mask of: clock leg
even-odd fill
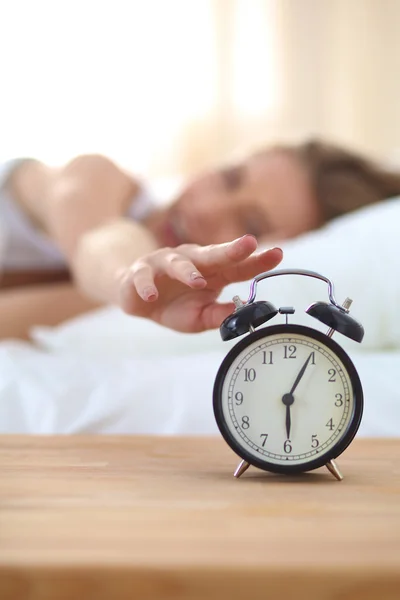
[[[242,460],[236,469],[233,476],[238,478],[250,467],[250,463],[249,463],[244,460]]]
[[[340,481],[343,480],[343,476],[337,466],[334,460],[330,460],[326,465],[326,466],[328,469],[336,479]]]

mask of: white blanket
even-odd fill
[[[0,432],[56,433],[134,433],[199,434],[217,433],[212,412],[212,387],[220,362],[234,342],[222,343],[217,330],[196,335],[179,334],[144,320],[129,318],[115,308],[106,308],[72,321],[58,328],[36,328],[33,334],[37,346],[9,341],[0,344]],[[304,236],[284,245],[285,257],[283,266],[316,270],[334,280],[338,301],[350,295],[354,301],[352,313],[366,327],[365,339],[361,346],[337,333],[334,338],[345,347],[359,371],[365,394],[365,411],[359,435],[378,436],[397,436],[400,432],[400,387],[397,379],[400,368],[400,327],[397,311],[400,301],[400,200],[393,200],[338,220],[322,230]],[[292,305],[297,309],[291,321],[313,326],[324,331],[326,327],[304,313],[304,309],[314,300],[327,300],[327,286],[323,283],[312,279],[294,276],[274,278],[260,283],[257,299],[268,299],[277,306]],[[223,293],[224,299],[236,294],[248,298],[249,282],[230,286]],[[283,319],[278,315],[273,323]]]

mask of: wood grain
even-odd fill
[[[324,469],[289,478],[251,469],[238,481],[232,477],[237,458],[220,438],[99,437],[50,437],[0,436],[0,600],[128,599],[135,598],[206,600],[230,598],[301,600],[365,600],[400,599],[400,440],[356,440],[338,461],[345,478],[339,483]]]

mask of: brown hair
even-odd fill
[[[363,207],[400,194],[400,174],[388,170],[363,157],[349,151],[318,140],[312,140],[297,147],[300,155],[310,173],[311,180],[321,211],[322,220],[326,222],[336,217]]]

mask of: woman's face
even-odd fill
[[[202,245],[221,243],[237,238],[247,233],[252,234],[263,242],[271,243],[296,236],[319,225],[319,215],[307,172],[293,150],[275,148],[252,156],[241,164],[204,174],[190,183],[170,206],[160,212],[148,222],[149,228],[153,231],[161,246],[174,246],[184,243],[194,243]]]

